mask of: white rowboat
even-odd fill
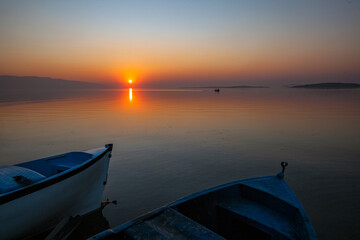
[[[100,208],[102,195],[107,179],[107,173],[113,145],[109,144],[104,147],[84,151],[72,152],[18,164],[11,166],[4,166],[0,167],[0,239],[17,239],[36,234],[53,227],[63,219],[67,217],[86,214]]]

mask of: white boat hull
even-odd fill
[[[17,239],[37,233],[54,226],[66,217],[86,214],[101,207],[101,201],[102,195],[106,182],[111,151],[107,151],[103,156],[89,166],[77,173],[69,177],[33,192],[4,203],[0,205],[0,239]]]

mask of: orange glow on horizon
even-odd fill
[[[140,81],[141,83],[140,73],[138,70],[134,70],[134,68],[129,68],[132,70],[122,70],[121,68],[120,72],[118,68],[114,68],[114,71],[117,73],[114,73],[117,79],[119,79],[120,82],[130,87],[131,87],[135,84],[139,84]]]

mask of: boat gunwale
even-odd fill
[[[89,159],[81,164],[74,168],[70,168],[69,171],[65,171],[59,174],[49,177],[45,179],[23,188],[17,189],[2,196],[0,196],[0,205],[4,204],[16,199],[27,195],[47,187],[55,184],[71,177],[79,173],[88,168],[97,162],[104,157],[107,153],[112,151],[113,145],[108,143],[104,148],[105,148],[103,152],[97,156]],[[57,157],[64,154],[56,155],[53,157]],[[86,152],[85,150],[81,152]]]

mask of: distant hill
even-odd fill
[[[105,85],[93,83],[77,81],[73,81],[61,79],[55,79],[48,77],[24,76],[18,76],[0,75],[0,89],[54,89],[58,90],[67,89],[88,89],[105,88]]]
[[[300,88],[317,89],[345,89],[360,88],[360,84],[352,83],[317,83],[319,84],[315,84],[297,85],[290,88]]]
[[[269,88],[266,86],[252,86],[243,85],[239,86],[213,86],[197,87],[182,87],[185,88]]]

